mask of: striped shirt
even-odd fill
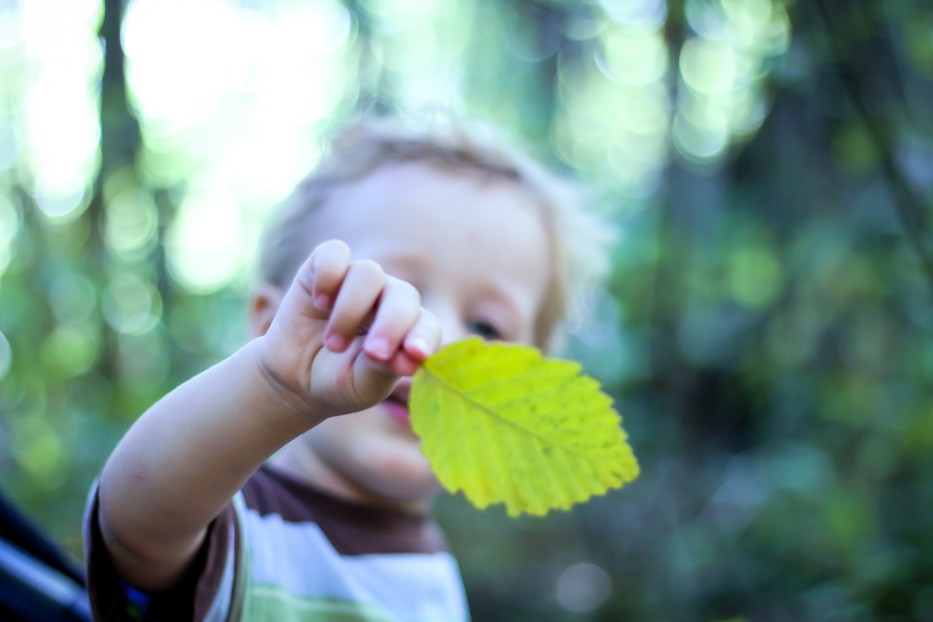
[[[438,526],[426,515],[361,505],[337,499],[308,486],[267,465],[254,474],[234,500],[212,524],[204,547],[181,583],[167,592],[141,593],[120,582],[107,557],[96,521],[96,491],[92,495],[86,520],[89,590],[96,620],[164,620],[286,622],[337,620],[344,622],[465,622],[469,617],[459,572]]]

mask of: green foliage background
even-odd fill
[[[933,620],[933,249],[929,226],[933,171],[933,4],[916,0],[820,0],[782,3],[778,0],[427,2],[337,2],[213,3],[253,14],[327,4],[347,25],[324,111],[292,134],[309,145],[331,121],[364,111],[417,110],[433,87],[443,103],[509,126],[546,160],[577,175],[594,189],[601,211],[620,226],[608,291],[595,305],[595,318],[576,333],[570,350],[615,398],[643,473],[626,489],[545,519],[507,519],[501,511],[477,512],[458,497],[441,499],[437,510],[460,557],[476,620]],[[25,62],[23,15],[45,4],[23,0],[0,7],[0,476],[3,489],[77,557],[83,496],[103,461],[128,424],[160,394],[228,352],[242,340],[250,239],[243,233],[237,276],[197,288],[172,268],[173,230],[198,187],[193,180],[237,138],[250,97],[226,101],[224,140],[196,134],[166,137],[164,110],[152,111],[140,86],[127,88],[120,24],[132,4],[91,2],[87,20],[63,24],[60,31],[84,33],[96,60],[87,71],[96,134],[78,197],[67,195],[29,139],[30,107],[48,103],[50,126],[78,104],[72,99],[28,99],[23,90],[43,76]],[[215,68],[204,77],[240,79],[238,59],[212,58],[212,44],[227,24],[203,20],[203,3],[172,4],[177,14],[161,24],[203,38],[203,47],[165,70],[169,85],[188,62]],[[260,216],[285,183],[262,195],[231,191],[231,210]],[[313,159],[273,149],[293,177]],[[445,95],[424,68],[427,58],[436,76],[456,76],[457,96]],[[205,244],[224,235],[223,218],[199,233]],[[323,66],[314,59],[289,80],[299,84]],[[166,59],[173,49],[173,32],[162,32]],[[40,22],[61,19],[47,9]]]

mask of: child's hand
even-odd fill
[[[419,293],[409,283],[387,275],[376,262],[365,260],[352,261],[349,247],[344,242],[334,240],[319,245],[298,271],[258,349],[260,370],[289,403],[295,403],[321,418],[363,410],[381,401],[390,394],[399,377],[413,374],[423,360],[437,349],[440,338],[439,326],[433,315],[421,307]]]

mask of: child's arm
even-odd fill
[[[413,374],[420,362],[437,348],[440,333],[435,318],[421,307],[417,291],[407,283],[387,276],[373,261],[351,261],[349,247],[334,240],[318,246],[298,272],[266,334],[168,394],[149,409],[130,429],[103,468],[99,488],[101,533],[115,567],[126,580],[142,589],[162,589],[178,580],[201,546],[208,526],[250,476],[273,452],[326,418],[365,409],[386,398],[401,375]]]

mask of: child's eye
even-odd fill
[[[497,340],[502,339],[502,334],[495,326],[488,322],[484,321],[475,321],[468,324],[468,326],[471,332],[487,340]]]

